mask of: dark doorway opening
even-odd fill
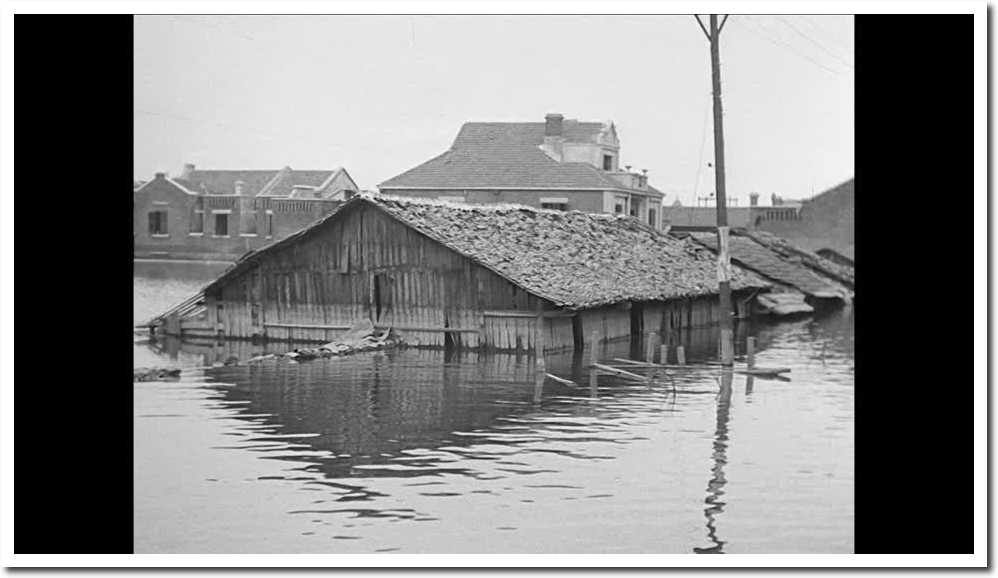
[[[630,310],[631,332],[631,337],[639,337],[644,333],[643,322],[643,305],[639,303],[632,303]]]
[[[579,315],[577,313],[572,319],[573,336],[574,348],[577,353],[583,350],[585,346],[585,338],[582,325],[582,321]]]
[[[382,289],[384,282],[384,275],[376,274],[373,278],[373,295],[375,314],[375,319],[376,321],[380,320],[382,311]]]

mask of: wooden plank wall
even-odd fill
[[[576,313],[580,316],[582,329],[586,342],[590,340],[592,331],[595,327],[600,342],[629,339],[631,332],[630,310],[618,307],[609,307],[598,309],[586,310]]]
[[[448,333],[459,348],[533,349],[537,310],[547,304],[485,268],[431,240],[373,208],[361,206],[302,242],[270,252],[253,271],[246,271],[226,284],[218,295],[222,308],[213,307],[227,337],[249,338],[262,329],[268,339],[319,342],[330,341],[342,336],[351,325],[367,317],[380,327],[394,327],[407,341],[422,346],[443,347]],[[571,322],[545,320],[546,342],[552,348],[571,346]],[[529,313],[532,317],[485,317],[486,310]],[[255,320],[251,303],[260,299]]]

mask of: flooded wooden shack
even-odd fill
[[[153,321],[163,333],[195,337],[322,342],[335,340],[360,319],[370,319],[378,329],[392,328],[408,345],[489,351],[579,350],[594,334],[601,343],[655,331],[664,335],[718,323],[716,264],[711,252],[691,241],[675,239],[630,217],[549,210],[507,205],[472,205],[365,194],[355,197],[315,224],[266,248],[247,255],[182,306]],[[756,293],[772,284],[749,271],[735,269],[732,284],[736,315],[747,316]]]
[[[806,312],[813,312],[815,307],[826,309],[852,300],[854,288],[851,268],[833,263],[816,254],[802,250],[773,235],[736,228],[728,241],[732,263],[758,274],[775,285],[774,291],[760,299],[761,308],[778,315]],[[691,233],[687,235],[698,243],[716,252],[718,247],[716,233]],[[676,236],[686,236],[684,232]]]

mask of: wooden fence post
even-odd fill
[[[597,355],[598,339],[598,332],[595,328],[590,331],[590,380],[589,384],[591,397],[595,397],[597,393],[597,370],[595,366],[598,359]]]
[[[538,305],[535,333],[535,353],[537,369],[541,372],[545,372],[544,349],[544,327],[543,304]]]

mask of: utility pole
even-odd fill
[[[730,282],[731,272],[729,250],[729,229],[727,221],[727,211],[723,138],[723,129],[719,53],[719,35],[728,17],[727,15],[718,26],[716,13],[709,16],[709,33],[704,27],[697,14],[696,18],[698,23],[710,42],[710,54],[711,58],[714,132],[716,207],[716,219],[718,238],[718,256],[717,273],[719,289],[720,305],[721,360],[723,366],[729,367],[733,365],[734,350],[733,341],[733,326]]]

